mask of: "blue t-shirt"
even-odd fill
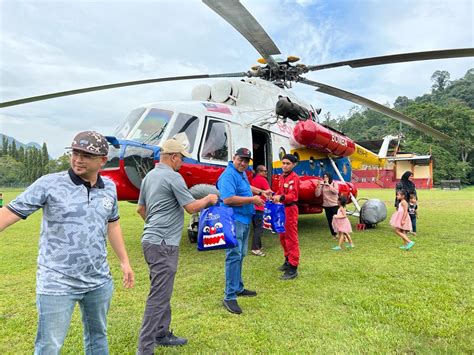
[[[43,218],[39,244],[38,266],[37,273],[37,294],[65,295],[86,293],[102,286],[111,280],[110,270],[107,261],[107,241],[108,223],[119,219],[116,189],[114,182],[99,176],[96,185],[92,187],[81,179],[71,171],[45,175],[37,180],[6,207],[24,220],[36,210],[43,209]]]
[[[246,197],[252,197],[253,195],[248,178],[245,172],[241,173],[234,166],[231,160],[228,165],[228,166],[220,176],[217,183],[217,187],[220,193],[220,198],[223,199],[235,196]],[[253,203],[241,206],[232,206],[234,214],[234,219],[245,224],[250,224],[255,210]]]

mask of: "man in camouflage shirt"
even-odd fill
[[[71,168],[67,171],[43,176],[36,181],[5,208],[0,209],[0,231],[42,208],[43,218],[40,237],[37,276],[37,293],[38,327],[35,344],[35,354],[59,354],[65,339],[75,305],[79,302],[84,328],[84,347],[86,354],[108,354],[107,331],[107,314],[113,290],[113,284],[107,260],[107,236],[112,247],[120,261],[123,274],[123,283],[126,288],[133,287],[134,275],[129,263],[119,222],[116,188],[113,182],[100,176],[99,170],[107,162],[108,146],[106,138],[96,132],[87,131],[77,134],[71,146]]]

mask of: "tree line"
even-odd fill
[[[69,165],[69,157],[65,154],[57,159],[50,159],[46,143],[44,143],[40,149],[34,146],[29,146],[25,147],[21,146],[17,147],[16,141],[9,142],[7,137],[3,135],[0,153],[0,186],[27,186],[43,175],[50,173],[62,171],[68,169]]]
[[[332,119],[328,113],[321,122],[337,129],[356,141],[373,140],[380,139],[389,134],[397,134],[401,131],[405,137],[401,142],[404,151],[413,152],[421,155],[432,154],[434,162],[434,183],[444,179],[459,179],[466,184],[474,184],[474,156],[473,152],[474,134],[474,68],[471,68],[461,79],[450,81],[450,72],[437,70],[431,76],[432,84],[431,93],[411,99],[405,96],[399,96],[392,105],[394,109],[434,128],[448,135],[451,139],[442,142],[398,122],[374,110],[353,108],[348,115]]]

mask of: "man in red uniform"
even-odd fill
[[[298,218],[298,207],[296,203],[298,199],[299,191],[299,178],[297,174],[293,172],[293,168],[296,166],[297,160],[293,154],[286,154],[282,159],[282,167],[283,173],[280,177],[277,194],[273,198],[273,202],[282,202],[285,206],[285,233],[280,233],[280,241],[284,251],[285,262],[279,269],[285,273],[281,276],[281,280],[290,280],[298,276],[297,269],[299,262],[300,254],[297,228]]]

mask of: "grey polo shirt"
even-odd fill
[[[37,180],[7,206],[9,210],[24,219],[37,210],[43,208],[43,217],[39,245],[37,277],[37,294],[62,295],[79,294],[88,292],[98,288],[111,280],[110,270],[107,261],[107,250],[106,243],[108,223],[119,220],[116,190],[115,183],[99,176],[96,185],[92,186],[70,171],[46,175]]]
[[[160,245],[164,240],[167,245],[179,246],[184,224],[184,206],[195,201],[188,189],[182,176],[166,164],[160,163],[151,171],[147,174],[142,182],[138,204],[146,207],[146,216],[143,234],[142,235],[142,242]]]

